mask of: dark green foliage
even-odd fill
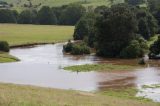
[[[148,7],[151,13],[152,13],[156,12],[159,8],[160,2],[160,0],[147,0],[148,2]]]
[[[73,47],[73,42],[72,44],[70,40],[66,45],[63,46],[63,51],[66,52],[71,52]]]
[[[90,54],[90,49],[84,42],[78,43],[71,43],[70,41],[65,45],[63,47],[63,51],[69,53],[74,54],[72,55],[77,55]]]
[[[0,41],[0,51],[6,52],[10,52],[9,51],[10,47],[9,49],[9,44],[5,41]]]
[[[73,34],[74,40],[82,40],[90,34],[91,30],[93,30],[94,25],[96,17],[97,16],[93,13],[87,13],[86,15],[82,17],[76,25],[75,27],[74,36]]]
[[[35,11],[29,10],[25,10],[23,11],[19,14],[18,23],[23,24],[36,24],[37,22],[37,12]]]
[[[125,0],[129,5],[133,5],[136,6],[140,4],[145,3],[145,0]]]
[[[150,51],[149,55],[151,56],[155,56],[160,54],[160,36],[159,36],[157,41],[153,42],[155,43],[150,46]]]
[[[89,54],[90,54],[90,49],[86,44],[82,43],[80,44],[75,44],[72,49],[71,54],[76,55]]]
[[[148,47],[147,42],[142,38],[137,38],[139,39],[132,40],[128,46],[121,51],[120,56],[122,58],[135,58],[142,57],[146,54],[144,53],[147,53]]]
[[[99,6],[95,8],[94,12],[98,14],[101,14],[105,12],[107,8],[108,10],[108,7],[104,6]]]
[[[18,20],[19,14],[16,10],[12,10],[13,16],[15,17],[16,23]]]
[[[64,23],[61,23],[61,19],[60,19],[63,12],[68,6],[69,5],[62,5],[64,6],[56,7],[52,7],[52,11],[53,11],[57,19],[57,24],[61,24],[60,23],[62,24]]]
[[[44,25],[48,25],[57,24],[57,19],[54,13],[51,8],[47,6],[43,6],[38,12],[38,19],[40,24]]]
[[[98,19],[97,17],[96,26],[96,30],[97,50],[97,54],[101,56],[112,57],[118,57],[120,54],[121,50],[125,48],[130,42],[134,37],[137,30],[137,23],[136,18],[134,13],[127,5],[123,4],[119,4],[111,7],[111,9],[106,10]]]
[[[153,14],[149,13],[150,12],[142,9],[138,9],[136,14],[138,22],[138,29],[139,29],[138,33],[142,35],[144,38],[148,40],[150,37],[154,36],[157,31],[158,25],[157,26],[157,21],[155,19],[152,15]]]
[[[16,23],[16,17],[14,15],[12,10],[4,9],[0,9],[0,23]]]
[[[85,12],[85,8],[81,5],[75,4],[71,4],[67,6],[62,12],[59,20],[60,22],[60,24],[67,25],[75,25],[81,17],[82,16],[83,16]]]

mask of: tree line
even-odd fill
[[[66,5],[59,7],[53,7],[51,8],[47,6],[43,6],[40,10],[36,11],[38,10],[31,9],[23,10],[23,11],[19,13],[15,10],[4,9],[0,9],[0,23],[10,23],[27,24],[34,24],[51,25],[57,25],[55,24],[64,25],[75,25],[80,18],[84,13],[85,15],[86,9],[82,5],[76,4],[68,4],[70,5]]]
[[[83,40],[89,48],[90,47],[96,49],[96,51],[97,55],[106,57],[117,58],[135,58],[142,57],[146,54],[148,53],[150,54],[156,50],[157,50],[157,48],[153,48],[159,46],[157,42],[153,44],[155,45],[150,47],[147,43],[148,40],[156,34],[158,33],[159,26],[158,21],[160,21],[159,18],[155,17],[154,13],[158,13],[159,9],[154,10],[154,12],[152,11],[150,7],[146,8],[141,8],[138,6],[131,5],[126,3],[121,3],[123,4],[118,4],[114,5],[109,8],[105,6],[101,6],[96,8],[96,9],[88,11],[84,16],[82,16],[75,26],[74,36],[74,40]],[[160,49],[158,49],[158,52],[155,53],[160,53]],[[70,50],[72,53],[72,48]],[[158,45],[156,46],[155,46],[156,43]],[[69,47],[73,47],[75,46],[71,46]]]

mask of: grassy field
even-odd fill
[[[72,39],[73,31],[74,31],[74,27],[72,26],[60,26],[42,25],[27,25],[9,24],[0,24],[0,40],[8,41],[8,42],[10,46],[19,45],[27,44],[38,43],[53,43],[66,41],[70,39]]]
[[[65,70],[76,71],[77,73],[77,71],[81,72],[96,71],[110,71],[123,70],[123,71],[132,70],[138,67],[138,66],[123,65],[119,65],[107,64],[87,64],[85,65],[78,65],[74,66],[64,67]]]
[[[110,6],[111,4],[110,0],[30,0],[33,6],[35,5],[39,5],[41,3],[42,5],[40,6],[44,6],[45,5],[53,7],[58,6],[66,5],[72,3],[78,3],[83,5],[87,7],[88,6],[95,6],[93,7],[103,5]],[[25,9],[24,4],[29,4],[28,0],[3,0],[1,1],[6,1],[10,4],[13,4],[14,5],[13,9],[15,9],[20,10]],[[113,4],[114,3],[121,3],[125,1],[123,0],[114,0]]]
[[[56,89],[44,88],[28,86],[24,86],[9,84],[0,84],[0,106],[160,106],[160,104],[149,101],[139,99],[139,100],[127,98],[125,98],[124,99],[123,94],[127,94],[122,92],[120,97],[113,96],[119,92],[113,91],[110,93],[91,93],[78,91],[66,90],[60,90]]]
[[[19,61],[16,57],[12,56],[7,53],[0,52],[0,63],[8,62],[12,62]]]
[[[74,31],[74,27],[72,26],[60,26],[42,25],[27,25],[9,24],[0,24],[0,40],[2,41],[6,41],[8,42],[10,46],[25,45],[29,44],[44,43],[51,43],[62,42],[66,41],[70,39],[72,39],[73,31]],[[10,54],[4,53],[0,53],[0,63],[7,62],[13,62],[18,60],[14,57],[9,55]]]

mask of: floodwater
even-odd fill
[[[145,68],[138,69],[129,71],[125,71],[121,70],[112,72],[72,72],[63,70],[63,67],[68,66],[85,64],[102,63],[125,64],[134,64],[138,62],[135,60],[128,60],[104,59],[97,57],[93,55],[75,56],[68,55],[62,53],[63,43],[59,43],[54,45],[41,45],[33,47],[27,48],[20,48],[12,49],[10,53],[18,58],[22,61],[13,63],[6,63],[0,64],[0,82],[9,83],[32,85],[38,86],[55,88],[62,89],[69,89],[87,91],[102,91],[108,88],[133,87],[137,87],[139,90],[137,96],[141,96],[152,99],[152,100],[160,102],[160,88],[144,88],[143,85],[160,84],[160,69],[158,65],[156,66],[151,65]],[[153,61],[154,64],[160,63],[159,61]]]

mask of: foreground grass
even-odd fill
[[[0,106],[159,106],[160,104],[151,102],[151,101],[138,100],[127,98],[116,97],[112,95],[105,94],[95,93],[82,92],[78,91],[66,90],[60,90],[56,89],[44,88],[28,86],[24,86],[8,84],[0,84]]]
[[[74,66],[64,67],[65,70],[76,71],[77,73],[77,71],[81,72],[96,71],[117,71],[118,70],[123,71],[132,70],[138,67],[138,66],[123,65],[119,65],[109,64],[87,64],[85,65],[78,65]]]
[[[12,56],[7,53],[0,52],[0,63],[10,62],[14,62],[19,61],[16,57]]]
[[[7,42],[11,45],[9,46],[22,45],[26,44],[43,43],[53,43],[67,41],[68,39],[72,39],[73,31],[74,31],[74,27],[72,26],[62,26],[44,25],[27,25],[9,24],[0,24],[0,40],[9,41]]]

